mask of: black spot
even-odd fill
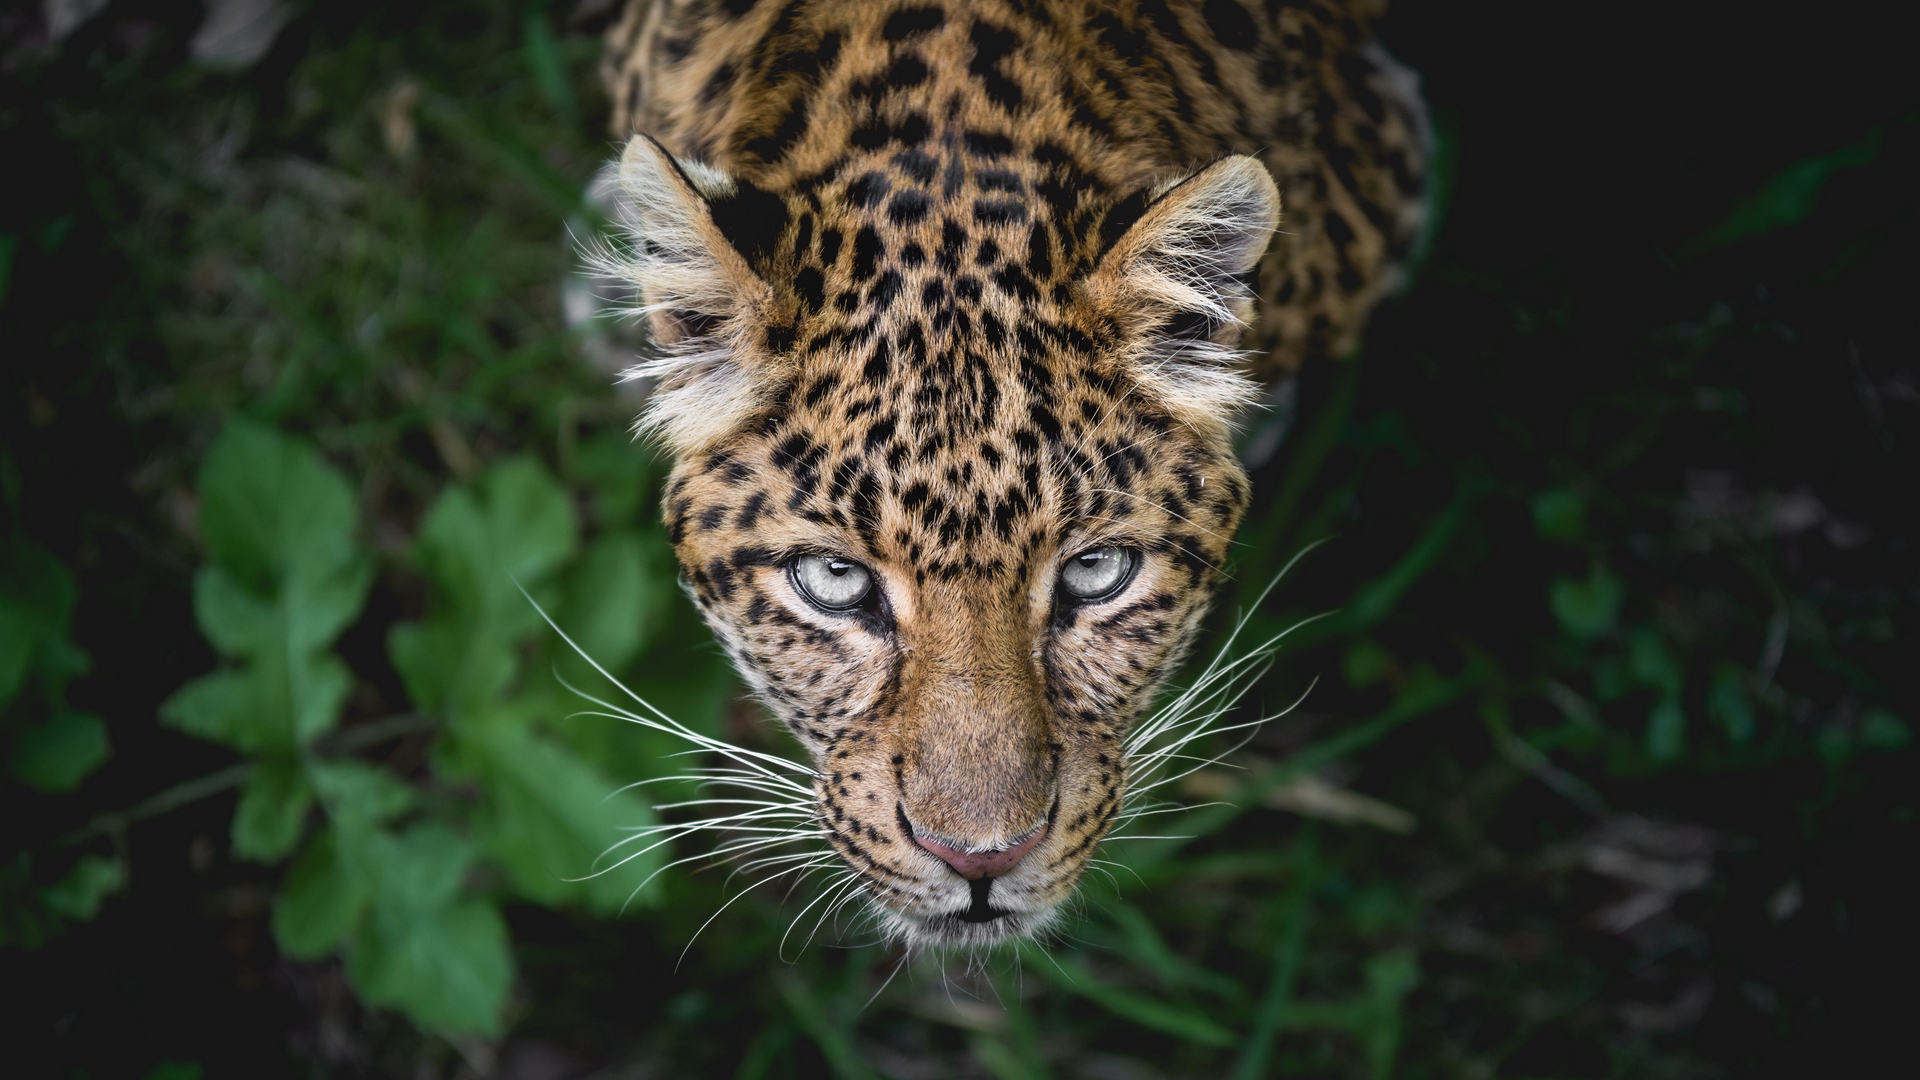
[[[870,384],[884,380],[890,371],[891,361],[891,342],[883,336],[877,342],[874,351],[862,368],[862,378]]]
[[[710,105],[728,93],[737,74],[737,70],[731,62],[720,64],[699,91],[701,101]]]
[[[1100,250],[1102,254],[1111,249],[1126,232],[1145,212],[1149,204],[1148,192],[1142,188],[1110,207],[1102,221],[1100,229]]]
[[[797,329],[791,322],[782,324],[772,324],[766,327],[763,333],[763,346],[769,353],[782,354],[791,349],[797,336]]]
[[[1051,242],[1042,224],[1035,224],[1029,234],[1028,250],[1026,266],[1027,272],[1035,278],[1045,278],[1050,276],[1052,271]]]
[[[890,183],[880,172],[868,172],[857,178],[848,185],[848,199],[854,205],[861,208],[870,208],[878,203],[890,191]]]
[[[793,98],[787,112],[773,131],[768,134],[748,140],[743,147],[744,151],[764,162],[773,163],[783,158],[804,133],[809,122],[809,99],[802,96]]]
[[[892,164],[920,184],[931,184],[937,172],[938,166],[936,161],[923,152],[916,150],[907,150],[896,154],[892,159]]]
[[[945,12],[941,8],[928,6],[914,6],[900,9],[889,16],[883,27],[882,34],[887,41],[899,41],[915,35],[930,32],[942,26],[945,21]]]
[[[818,380],[809,388],[803,398],[804,406],[808,408],[815,407],[839,385],[839,376],[829,373]]]
[[[843,242],[843,235],[838,229],[828,228],[822,231],[820,239],[820,258],[823,265],[829,267],[834,265]]]
[[[878,312],[883,312],[889,309],[893,301],[901,290],[903,281],[901,274],[897,271],[888,270],[879,277],[870,288],[867,299],[868,304]]]
[[[817,311],[824,305],[824,284],[822,272],[815,267],[809,266],[802,269],[795,275],[794,284],[808,310]]]
[[[857,233],[854,244],[854,256],[852,268],[852,277],[857,282],[864,282],[874,275],[878,258],[885,252],[878,234],[869,226],[863,228]]]
[[[729,196],[707,199],[713,221],[732,246],[751,262],[763,262],[774,250],[788,222],[788,208],[782,198],[741,181]]]
[[[896,224],[911,224],[922,220],[929,211],[931,203],[927,196],[917,191],[902,191],[893,198],[888,207],[888,219]]]
[[[991,101],[1010,111],[1017,109],[1023,100],[1022,88],[1000,70],[1000,66],[1016,44],[1017,38],[1014,32],[983,21],[975,22],[970,37],[976,53],[968,68],[971,75],[982,80],[985,92]]]
[[[1009,263],[993,275],[993,280],[1003,291],[1030,302],[1038,299],[1039,294],[1032,281],[1020,267]]]
[[[1024,191],[1024,185],[1019,176],[1005,169],[984,169],[976,174],[976,182],[982,189],[1008,192],[1017,194]]]
[[[767,497],[764,492],[758,492],[750,497],[739,513],[736,524],[739,529],[749,529],[757,522],[765,508]]]
[[[925,81],[929,73],[927,66],[919,57],[911,53],[904,53],[898,57],[883,77],[887,85],[893,88],[909,88],[920,84]]]
[[[1011,154],[1013,150],[1012,140],[1004,135],[973,131],[965,132],[963,140],[968,152],[974,156],[991,160],[1000,158]]]
[[[1251,15],[1235,0],[1206,0],[1202,10],[1203,18],[1218,43],[1235,51],[1252,51],[1258,45],[1259,39],[1258,31]]]

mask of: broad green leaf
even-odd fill
[[[34,613],[10,597],[0,596],[0,705],[4,705],[16,695],[24,683],[39,636]]]
[[[60,711],[43,721],[25,723],[17,734],[10,764],[13,775],[28,786],[44,792],[61,792],[75,790],[82,780],[105,761],[110,751],[104,722],[97,715],[75,711]]]
[[[516,634],[479,614],[470,619],[450,619],[438,614],[420,622],[395,626],[389,636],[389,657],[405,682],[410,698],[421,709],[461,716],[498,698],[519,668],[514,645]]]
[[[269,705],[263,701],[258,682],[251,672],[225,671],[195,679],[168,698],[160,708],[161,719],[167,724],[195,737],[222,743],[246,753],[280,748],[286,740],[274,737],[284,734],[280,726],[262,723],[260,718]]]
[[[285,856],[299,840],[307,814],[313,803],[313,792],[302,770],[292,762],[263,762],[257,766],[242,789],[231,828],[232,851],[237,857],[272,863]]]
[[[602,912],[618,911],[629,902],[652,903],[660,896],[656,884],[635,895],[636,887],[665,862],[665,847],[642,853],[651,840],[615,845],[658,821],[648,805],[629,793],[616,793],[617,785],[566,750],[516,724],[497,722],[469,729],[463,742],[468,760],[490,795],[477,822],[484,849],[506,870],[520,894],[548,906],[576,901]]]
[[[1646,745],[1649,756],[1656,762],[1663,764],[1674,763],[1684,756],[1686,747],[1685,712],[1678,697],[1665,697],[1656,704],[1649,715],[1646,733]]]
[[[1629,638],[1628,659],[1630,669],[1638,684],[1659,690],[1667,697],[1677,697],[1684,687],[1685,673],[1679,662],[1675,659],[1659,632],[1649,627],[1641,627],[1633,632]]]
[[[463,897],[437,908],[422,910],[377,905],[355,935],[347,954],[347,972],[366,1002],[400,1009],[422,1027],[449,1033],[496,1034],[514,974],[506,924],[496,906],[478,897]]]
[[[47,698],[57,700],[67,680],[88,668],[88,656],[73,645],[68,636],[75,599],[73,574],[49,553],[19,535],[0,537],[0,706],[18,695],[34,675]]]
[[[1592,639],[1606,634],[1616,626],[1624,590],[1619,579],[1604,567],[1596,565],[1586,580],[1557,577],[1550,587],[1549,599],[1551,610],[1563,629],[1577,638]]]
[[[69,921],[88,921],[96,916],[106,897],[122,889],[126,880],[126,867],[120,860],[101,856],[88,856],[83,858],[59,881],[41,890],[41,900],[48,911]]]
[[[1577,492],[1567,489],[1558,489],[1540,494],[1532,502],[1532,517],[1537,534],[1544,538],[1566,543],[1577,543],[1585,533],[1585,502]]]
[[[423,822],[398,833],[376,831],[354,840],[352,833],[342,833],[349,858],[360,864],[373,881],[375,908],[388,911],[433,912],[454,900],[477,853],[474,842],[438,822]]]
[[[328,651],[332,642],[360,612],[372,580],[372,566],[353,546],[353,497],[344,479],[306,444],[243,420],[230,425],[213,447],[200,474],[201,526],[213,561],[195,577],[195,616],[204,634],[233,666],[189,683],[163,706],[162,719],[190,733],[250,753],[271,753],[284,758],[333,726],[353,682],[348,669]]]
[[[607,670],[618,672],[628,666],[660,627],[675,591],[675,571],[663,536],[645,538],[630,532],[609,534],[596,541],[566,573],[560,609],[552,613],[560,627],[594,661]],[[555,653],[563,670],[585,676],[591,668],[556,638]]]
[[[346,481],[306,443],[242,419],[231,424],[213,444],[200,474],[200,527],[213,561],[232,569],[239,578],[262,590],[301,574],[327,576],[356,558],[351,537],[355,502]]]
[[[291,673],[272,660],[246,669],[220,671],[190,682],[162,705],[161,716],[166,723],[199,738],[219,742],[246,753],[287,752],[331,728],[351,688],[351,674],[337,658],[323,654],[302,665],[297,687]]]
[[[1876,127],[1861,141],[1831,153],[1802,160],[1776,173],[1758,191],[1735,207],[1724,220],[1689,245],[1690,250],[1699,251],[1774,231],[1798,223],[1813,211],[1828,180],[1836,172],[1869,164],[1878,156],[1882,132]]]
[[[1398,667],[1395,657],[1383,647],[1370,638],[1361,638],[1348,651],[1343,661],[1342,668],[1343,677],[1350,687],[1361,689],[1374,685],[1390,676]]]
[[[309,763],[307,771],[327,813],[341,827],[347,829],[369,829],[389,822],[413,808],[416,802],[414,790],[387,771],[359,761],[342,760]]]
[[[274,935],[284,953],[299,959],[317,960],[346,938],[360,919],[373,890],[359,870],[340,857],[335,831],[327,830],[310,843],[289,870],[273,912]]]
[[[516,670],[515,643],[542,624],[538,614],[520,590],[534,587],[573,552],[577,540],[574,510],[567,495],[535,462],[517,459],[493,467],[472,490],[454,487],[445,492],[425,518],[415,555],[435,588],[427,619],[395,628],[389,640],[389,652],[415,703],[426,709],[446,711],[456,716],[485,707],[510,683]]]
[[[1911,740],[1911,731],[1906,722],[1889,711],[1882,709],[1872,709],[1863,716],[1860,724],[1859,739],[1861,745],[1869,749],[1890,751],[1904,748]]]
[[[1738,670],[1728,666],[1718,673],[1708,694],[1707,705],[1708,714],[1719,721],[1734,746],[1745,746],[1751,742],[1757,726],[1755,713],[1744,686],[1744,679]]]

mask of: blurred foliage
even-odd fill
[[[662,867],[700,848],[653,849],[617,866],[621,838],[682,811],[685,742],[596,714],[570,688],[612,690],[541,614],[616,678],[695,731],[777,754],[794,750],[759,718],[682,596],[653,502],[661,465],[624,433],[636,404],[609,387],[620,330],[567,317],[573,240],[595,224],[581,193],[610,151],[594,69],[610,5],[291,5],[256,54],[211,49],[195,2],[93,5],[56,40],[32,12],[0,18],[0,125],[35,164],[18,197],[0,204],[1,429],[0,736],[4,737],[0,944],[21,1007],[7,1030],[48,1075],[1344,1076],[1705,1076],[1827,1072],[1901,1028],[1871,977],[1910,953],[1912,794],[1920,401],[1910,289],[1916,132],[1910,97],[1727,72],[1725,93],[1874,102],[1871,115],[1812,115],[1739,97],[1708,130],[1672,101],[1697,54],[1736,65],[1746,17],[1708,9],[1614,48],[1536,25],[1539,50],[1490,62],[1457,20],[1409,2],[1386,38],[1426,76],[1441,115],[1448,218],[1412,291],[1381,312],[1363,356],[1302,372],[1247,432],[1258,493],[1216,621],[1255,641],[1301,622],[1238,716],[1304,702],[1108,847],[1059,940],[977,958],[905,960],[807,885],[747,892],[724,871]],[[1579,57],[1695,49],[1582,114],[1572,93],[1613,74]],[[1631,146],[1637,160],[1714,161],[1633,180],[1594,166],[1594,145]],[[1850,72],[1898,72],[1847,53]]]

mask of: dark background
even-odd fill
[[[590,533],[607,498],[570,443],[620,447],[631,402],[612,395],[591,332],[565,329],[557,289],[572,260],[562,225],[609,146],[593,69],[606,7],[341,3],[297,5],[257,57],[195,51],[199,3],[112,2],[56,42],[31,8],[0,15],[0,145],[6,146],[0,391],[5,527],[69,568],[78,589],[70,636],[92,665],[65,685],[66,702],[104,718],[112,756],[72,792],[47,794],[10,779],[0,795],[8,1072],[36,1076],[1650,1076],[1861,1075],[1904,1061],[1912,948],[1920,376],[1915,319],[1916,80],[1897,5],[1397,3],[1379,32],[1423,80],[1445,140],[1444,224],[1411,289],[1380,312],[1361,356],[1303,372],[1287,406],[1254,421],[1270,446],[1222,625],[1297,551],[1328,536],[1255,614],[1256,630],[1339,609],[1289,643],[1246,707],[1309,697],[1233,759],[1260,778],[1274,761],[1414,817],[1404,833],[1296,804],[1147,820],[1196,840],[1127,848],[1055,951],[915,967],[874,996],[899,958],[875,946],[778,948],[800,900],[758,892],[688,940],[729,892],[724,871],[671,875],[659,904],[617,919],[471,882],[504,905],[520,973],[504,1025],[492,1037],[435,1034],[360,1001],[338,961],[283,958],[269,922],[285,868],[229,855],[230,790],[79,837],[89,822],[241,760],[157,722],[160,702],[217,663],[194,620],[196,469],[224,424],[241,414],[308,440],[358,485],[358,532],[380,565],[370,602],[337,646],[357,680],[346,729],[406,708],[385,635],[433,604],[408,547],[436,494],[516,452],[542,459],[579,499]],[[93,918],[49,919],[36,896],[88,854],[125,868]],[[433,728],[362,755],[429,789]],[[656,643],[635,668],[667,693],[682,666]],[[713,716],[735,739],[781,744],[724,701]]]

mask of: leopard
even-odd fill
[[[1234,435],[1266,387],[1312,360],[1353,353],[1370,314],[1404,277],[1426,223],[1432,136],[1417,79],[1373,35],[1384,4],[1357,0],[633,0],[608,30],[602,70],[621,153],[611,168],[619,241],[607,266],[632,292],[649,344],[627,375],[648,387],[637,428],[671,460],[659,502],[686,589],[752,692],[806,752],[805,813],[886,937],[914,948],[989,946],[1051,932],[1128,801],[1131,732],[1193,648],[1252,494]]]

